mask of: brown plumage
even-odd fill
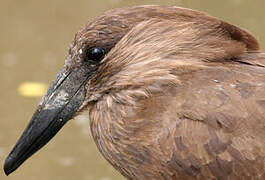
[[[146,180],[153,179],[265,179],[265,53],[259,52],[259,45],[255,38],[247,32],[237,27],[199,12],[184,8],[155,6],[142,6],[136,7],[111,10],[91,22],[76,34],[66,59],[65,69],[83,68],[87,49],[94,47],[104,47],[108,53],[98,65],[89,65],[93,74],[86,84],[86,95],[82,104],[76,112],[89,111],[91,131],[96,144],[103,156],[126,178]]]

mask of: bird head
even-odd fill
[[[4,170],[7,175],[14,171],[27,159],[47,143],[66,123],[80,112],[101,100],[106,96],[113,96],[118,103],[134,104],[136,97],[147,97],[149,93],[163,90],[163,86],[170,84],[176,84],[180,82],[175,73],[177,67],[202,61],[209,61],[233,57],[239,55],[247,49],[254,50],[258,48],[256,41],[251,35],[240,29],[199,12],[187,9],[174,7],[145,6],[113,10],[109,11],[88,24],[76,34],[66,56],[65,63],[41,101],[31,120],[18,141],[5,161]]]

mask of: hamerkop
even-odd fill
[[[28,158],[48,142],[62,127],[69,120],[82,111],[89,111],[91,131],[95,142],[99,150],[108,162],[124,176],[129,179],[151,180],[160,179],[265,179],[265,53],[259,52],[259,46],[257,41],[251,34],[237,27],[200,12],[183,8],[163,6],[139,6],[135,7],[111,10],[100,16],[88,24],[76,34],[67,54],[65,64],[39,105],[29,124],[6,160],[4,168],[6,174],[13,172]]]

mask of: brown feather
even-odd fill
[[[97,18],[83,29],[77,33],[67,56],[66,66],[70,67],[78,65],[82,60],[83,54],[78,52],[89,47],[102,46],[110,50],[108,54],[103,60],[94,76],[87,85],[87,99],[82,110],[89,108],[92,134],[100,151],[109,162],[128,179],[265,179],[265,173],[265,68],[265,53],[258,52],[259,45],[254,37],[244,30],[199,12],[183,8],[154,6],[136,7],[112,10]]]

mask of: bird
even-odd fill
[[[173,6],[145,5],[110,10],[95,18],[76,33],[67,53],[65,63],[41,101],[31,120],[5,161],[4,170],[7,175],[13,172],[27,159],[42,147],[71,119],[83,112],[89,112],[91,134],[98,149],[106,160],[127,179],[154,180],[165,179],[169,180],[180,179],[265,179],[265,53],[260,50],[258,42],[255,37],[245,30],[199,11]]]

